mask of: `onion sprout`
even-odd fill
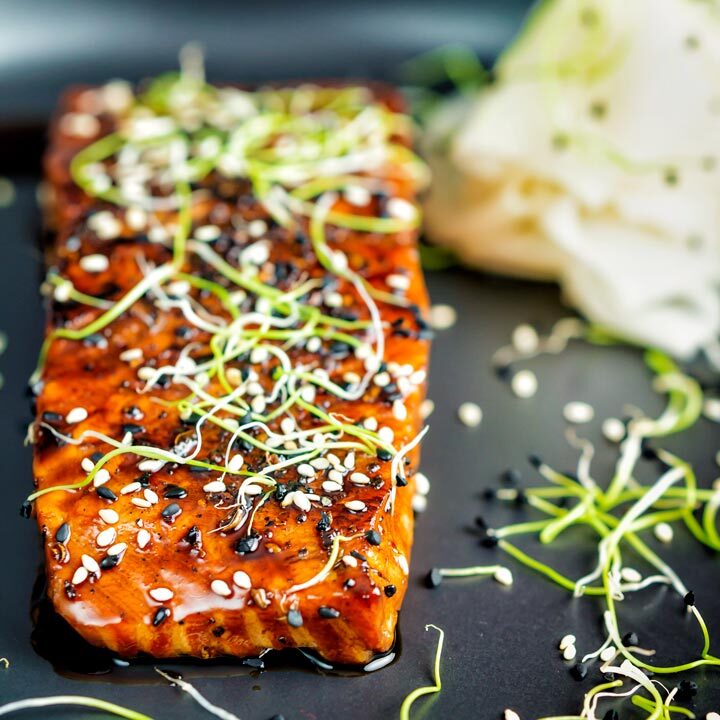
[[[445,635],[442,629],[432,624],[427,624],[424,629],[427,631],[431,628],[437,631],[439,636],[435,656],[433,668],[433,673],[434,685],[426,686],[417,688],[407,695],[402,704],[400,710],[400,720],[409,720],[411,707],[418,698],[425,695],[439,693],[442,688],[440,665]]]

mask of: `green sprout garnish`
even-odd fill
[[[84,707],[102,711],[127,720],[153,720],[150,716],[101,699],[83,696],[67,695],[62,695],[19,700],[0,706],[0,716],[9,714],[28,709],[33,709],[57,706],[67,706]]]
[[[433,667],[433,674],[434,684],[417,688],[408,694],[401,705],[399,718],[402,720],[409,720],[411,707],[417,699],[425,695],[439,693],[442,688],[440,665],[445,635],[442,629],[432,624],[427,624],[424,629],[427,631],[431,628],[437,631],[439,636],[435,656]]]

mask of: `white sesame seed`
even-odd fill
[[[388,200],[386,207],[388,215],[401,220],[410,221],[414,220],[417,216],[418,213],[416,207],[411,203],[403,198],[393,197]]]
[[[560,651],[564,651],[567,647],[576,643],[576,637],[572,634],[567,634],[560,640],[559,647]]]
[[[288,416],[282,419],[280,423],[280,428],[282,433],[286,435],[292,434],[296,427],[295,421],[292,417]]]
[[[127,543],[121,542],[113,545],[106,551],[108,555],[115,556],[123,554],[127,549]]]
[[[720,720],[720,713],[712,711],[706,714],[706,719],[704,720]]]
[[[100,572],[100,568],[96,560],[90,556],[86,554],[82,554],[81,559],[82,564],[88,572],[99,576]]]
[[[135,497],[131,499],[131,503],[136,506],[140,508],[145,509],[149,508],[153,505],[145,499]]]
[[[320,457],[310,460],[310,464],[317,470],[326,470],[329,466],[329,462],[327,458],[323,457]]]
[[[178,298],[185,297],[189,294],[191,290],[191,286],[188,282],[184,281],[175,281],[167,284],[167,293],[170,295]],[[189,360],[189,357],[184,359]]]
[[[437,330],[445,330],[451,328],[457,322],[457,312],[452,306],[445,304],[437,304],[430,307],[429,319],[431,326]]]
[[[228,597],[232,595],[232,591],[228,584],[224,580],[216,579],[211,582],[211,590],[216,594],[223,597]]]
[[[426,371],[422,369],[413,372],[409,377],[410,382],[414,385],[422,385],[426,381],[427,375]]]
[[[563,416],[568,423],[577,424],[583,424],[592,421],[594,414],[594,410],[592,406],[587,403],[579,401],[573,401],[566,404],[563,409]]]
[[[297,468],[298,473],[302,476],[309,477],[315,477],[316,471],[314,467],[308,463],[300,463]]]
[[[656,537],[659,541],[663,543],[668,544],[673,541],[674,533],[673,528],[669,524],[664,522],[661,522],[654,526],[654,533]]]
[[[403,292],[408,290],[410,286],[410,279],[408,276],[399,274],[391,274],[386,277],[386,282],[389,287],[395,290],[403,291]]]
[[[335,291],[331,291],[326,293],[324,297],[324,302],[327,307],[336,308],[342,307],[344,303],[343,297],[341,293]]]
[[[114,509],[110,508],[101,508],[98,512],[99,517],[106,523],[111,525],[117,523],[119,520],[119,515]]]
[[[720,424],[720,398],[706,398],[703,404],[703,414],[707,419]]]
[[[75,407],[69,411],[65,419],[68,424],[73,424],[81,422],[88,418],[88,411],[83,407]]]
[[[394,432],[391,427],[386,426],[382,426],[377,432],[380,439],[384,442],[390,444],[394,441]]]
[[[251,402],[251,408],[256,414],[261,414],[265,411],[267,402],[264,396],[260,395],[256,395]]]
[[[150,533],[145,529],[140,529],[137,534],[136,538],[139,549],[143,549],[147,546],[151,539]]]
[[[79,566],[75,571],[70,582],[74,585],[78,585],[83,583],[87,578],[89,574],[88,570],[83,566]]]
[[[327,474],[329,479],[334,482],[343,483],[343,474],[340,470],[334,469],[329,470]]]
[[[155,369],[151,367],[147,366],[142,366],[137,371],[137,375],[138,379],[147,381],[151,379],[155,374]]]
[[[82,138],[91,138],[95,136],[100,132],[101,126],[99,120],[93,115],[86,113],[66,113],[60,119],[59,126],[62,133],[75,137]]]
[[[514,330],[512,334],[512,345],[518,352],[524,355],[529,355],[533,353],[537,350],[539,342],[539,338],[535,329],[530,324],[519,324]]]
[[[602,424],[602,432],[604,436],[609,442],[616,443],[621,442],[625,436],[625,426],[622,421],[616,418],[606,418]]]
[[[372,197],[370,192],[364,187],[360,185],[350,185],[345,188],[343,195],[345,199],[348,203],[357,207],[363,207],[369,204]]]
[[[520,716],[513,710],[508,708],[509,709],[505,709],[504,714],[504,720],[520,720]]]
[[[82,256],[79,263],[81,268],[88,273],[100,273],[106,271],[109,267],[109,260],[105,255],[97,254]]]
[[[501,584],[507,586],[511,586],[513,583],[513,577],[512,573],[509,568],[503,567],[498,567],[493,576],[496,581]]]
[[[343,460],[343,464],[346,469],[351,470],[355,467],[356,459],[355,452],[352,451],[347,453],[347,454]]]
[[[367,508],[366,504],[362,501],[358,500],[352,500],[344,503],[346,509],[352,512],[364,512]]]
[[[434,412],[435,406],[434,402],[430,399],[424,399],[420,406],[420,413],[423,420],[427,419]]]
[[[365,474],[361,472],[353,472],[350,476],[350,481],[357,485],[368,485],[370,482],[370,478]]]
[[[138,481],[134,481],[121,488],[120,493],[123,495],[133,493],[141,489],[141,485]]]
[[[401,399],[396,399],[392,405],[392,409],[393,415],[397,420],[402,421],[407,420],[408,413],[407,409],[404,403]]]
[[[631,567],[623,567],[620,574],[622,579],[627,582],[632,583],[637,583],[642,580],[642,576],[639,571]]]
[[[170,600],[174,597],[174,593],[171,589],[164,587],[157,587],[149,590],[149,594],[152,599],[156,601],[161,603],[166,602]]]
[[[519,371],[512,376],[511,383],[511,389],[516,396],[524,399],[532,397],[536,394],[538,386],[537,376],[532,371],[524,369]]]
[[[267,232],[268,228],[267,224],[264,220],[260,219],[256,219],[249,222],[247,226],[247,230],[250,237],[254,238],[258,238],[263,236]]]
[[[152,504],[156,504],[159,502],[159,498],[157,494],[152,490],[148,488],[144,488],[143,494],[146,500]]]
[[[477,427],[480,423],[482,419],[482,410],[477,404],[470,402],[466,402],[461,404],[458,410],[458,416],[461,422],[468,427]]]
[[[242,589],[250,589],[252,586],[252,582],[250,576],[245,572],[240,570],[233,573],[233,583],[238,587]]]
[[[111,476],[108,470],[104,468],[100,468],[96,473],[93,479],[93,487],[99,487],[103,485],[109,481]]]
[[[373,432],[377,430],[378,426],[377,418],[372,417],[368,417],[363,422],[363,426],[367,429]]]
[[[117,218],[109,211],[102,211],[92,215],[88,220],[88,226],[97,234],[100,239],[107,240],[111,240],[118,237],[122,228],[121,224]]]
[[[94,463],[90,458],[86,457],[81,462],[81,469],[88,473],[92,471],[94,467]]]
[[[261,364],[267,361],[269,357],[269,351],[264,347],[256,347],[251,351],[250,358],[250,362],[254,364]]]
[[[426,511],[428,503],[427,497],[419,494],[414,494],[412,501],[412,508],[415,513],[422,513]]]
[[[344,555],[342,558],[342,562],[349,567],[357,567],[358,563],[357,558],[351,555]]]
[[[220,480],[216,480],[206,483],[203,487],[203,491],[207,493],[214,493],[223,492],[226,490],[226,486],[224,482]]]
[[[262,486],[257,484],[251,483],[244,486],[243,491],[245,495],[250,496],[256,496],[262,494],[263,490]]]
[[[132,230],[139,231],[144,229],[147,224],[147,214],[141,207],[129,207],[126,212],[125,219],[127,224]]]
[[[193,235],[195,239],[201,242],[211,242],[217,239],[221,234],[221,229],[215,225],[204,225],[195,229]]]
[[[248,246],[242,251],[240,259],[242,266],[246,264],[259,266],[266,262],[270,256],[270,251],[268,243],[265,241],[258,241]]]
[[[426,475],[420,472],[416,472],[414,477],[415,483],[415,489],[417,493],[424,496],[429,494],[430,488],[430,482]]]
[[[342,484],[331,480],[323,481],[322,486],[323,491],[327,493],[331,493],[342,492],[343,488]]]
[[[374,384],[379,387],[384,387],[388,385],[391,381],[390,375],[386,372],[380,372],[375,375],[373,379]]]
[[[158,459],[147,459],[138,463],[138,471],[143,472],[154,473],[158,471],[164,466],[166,461]]]
[[[562,655],[564,660],[570,661],[576,658],[577,654],[577,649],[575,645],[571,644],[564,648]]]
[[[299,491],[295,491],[293,495],[293,504],[300,510],[304,512],[310,511],[311,507],[311,503],[305,494]]]
[[[322,345],[322,342],[320,338],[316,336],[312,336],[314,337],[309,338],[305,345],[308,352],[313,353],[317,353],[320,349]]]
[[[244,457],[240,454],[234,454],[230,459],[227,464],[227,468],[230,473],[237,473],[242,467],[244,463]]]
[[[397,555],[397,562],[400,568],[406,576],[409,574],[409,566],[407,558],[402,554]]]
[[[143,358],[143,352],[141,348],[130,348],[119,354],[119,359],[124,362],[129,362]]]

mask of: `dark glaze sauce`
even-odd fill
[[[160,667],[170,675],[183,679],[206,677],[228,677],[246,675],[258,678],[263,671],[296,670],[349,677],[359,676],[382,669],[396,662],[401,653],[401,640],[398,626],[393,646],[388,652],[376,655],[370,662],[362,666],[331,664],[312,651],[304,649],[271,650],[257,658],[240,659],[227,657],[205,660],[194,658],[180,658],[170,661],[166,659],[160,660],[144,655],[128,660],[122,659],[108,649],[94,646],[87,642],[54,609],[46,594],[46,579],[43,571],[38,574],[33,590],[31,604],[31,616],[32,622],[31,643],[36,653],[50,664],[59,675],[72,679],[92,680],[96,678],[119,683],[136,684],[163,683],[153,668]]]

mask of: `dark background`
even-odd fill
[[[593,403],[598,418],[588,431],[599,442],[595,476],[602,481],[613,464],[613,451],[599,438],[599,421],[631,402],[654,414],[662,407],[636,349],[574,346],[562,357],[533,361],[541,386],[535,399],[520,401],[491,371],[490,358],[519,322],[530,321],[545,329],[565,314],[556,288],[449,270],[427,274],[432,299],[457,306],[461,319],[454,329],[439,334],[434,347],[430,394],[437,406],[425,446],[423,469],[433,482],[428,512],[419,518],[408,593],[400,620],[400,659],[384,671],[360,677],[325,676],[294,666],[280,667],[255,677],[236,663],[186,664],[181,669],[208,697],[247,720],[263,720],[281,711],[288,720],[310,720],[333,717],[372,720],[396,717],[404,695],[428,680],[437,636],[422,631],[425,623],[436,623],[447,632],[442,694],[418,701],[413,718],[499,718],[505,706],[514,708],[524,720],[544,715],[577,713],[584,693],[600,678],[595,670],[583,684],[572,680],[555,647],[562,634],[575,632],[581,655],[602,642],[599,602],[578,600],[508,560],[517,580],[511,590],[489,580],[448,581],[434,592],[423,588],[422,578],[432,565],[458,566],[496,562],[495,552],[481,548],[467,529],[480,511],[496,526],[527,514],[482,502],[480,495],[508,465],[520,468],[527,485],[538,480],[524,460],[528,452],[537,452],[559,469],[574,467],[576,456],[563,440],[562,406],[573,398]],[[0,2],[0,175],[12,176],[19,194],[14,206],[0,210],[0,327],[11,339],[0,365],[6,383],[1,393],[2,480],[0,484],[0,654],[12,663],[0,673],[0,701],[57,693],[93,695],[128,705],[159,719],[209,717],[186,696],[154,678],[147,664],[98,677],[61,675],[31,647],[30,604],[40,556],[35,522],[22,520],[16,510],[31,488],[30,451],[21,442],[30,415],[24,389],[38,350],[43,320],[37,289],[41,275],[35,196],[44,125],[61,88],[67,83],[100,81],[119,76],[132,79],[176,67],[177,50],[185,41],[198,40],[204,45],[211,80],[257,81],[274,78],[347,76],[395,79],[399,62],[448,42],[470,45],[489,61],[512,37],[528,4],[522,0],[483,2],[236,2],[46,2]],[[660,663],[696,655],[702,645],[698,631],[673,594],[655,590],[630,598],[622,609],[623,630],[636,629],[644,645],[658,648]],[[710,628],[720,628],[717,557],[700,550],[682,531],[670,549],[660,549],[693,589]],[[718,428],[705,421],[668,445],[695,463],[701,485],[708,486],[719,472],[712,459],[718,446]],[[590,539],[575,531],[561,538],[547,556],[571,575],[581,575],[594,558]],[[700,671],[691,676],[702,685],[696,708],[699,713],[720,709],[719,675]],[[465,400],[478,401],[486,414],[481,426],[472,431],[456,421],[456,407]],[[102,717],[71,709],[25,713],[26,718]],[[627,703],[620,712],[623,720],[638,717]],[[77,649],[61,644],[68,655]]]

